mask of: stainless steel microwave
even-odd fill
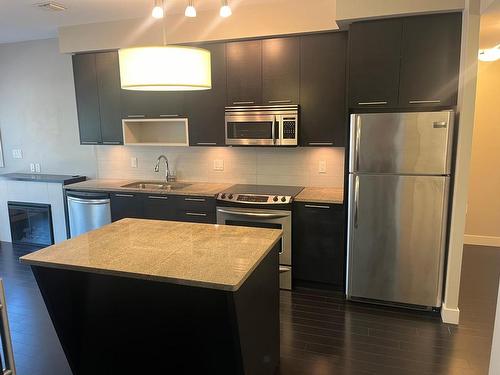
[[[225,139],[226,145],[251,146],[298,146],[298,140],[299,105],[287,105],[285,106],[259,106],[237,107],[226,107],[225,114]]]

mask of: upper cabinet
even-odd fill
[[[300,98],[301,114],[299,126],[299,141],[301,146],[330,146],[343,147],[345,143],[345,132],[347,125],[346,98],[346,65],[347,33],[342,32],[301,36],[300,41]]]
[[[122,114],[123,118],[173,118],[186,116],[186,112],[184,103],[185,99],[185,92],[181,91],[164,92],[158,91],[144,91],[122,90],[121,94],[122,104]]]
[[[262,100],[262,40],[254,40],[256,41],[235,42],[227,43],[226,47],[227,59],[227,106],[250,105],[256,105],[261,104]]]
[[[207,49],[211,52],[212,82],[212,90],[193,91],[185,93],[185,106],[189,123],[189,142],[190,146],[221,146],[225,145],[224,127],[225,121],[226,87],[226,67],[225,44],[221,43],[205,45],[200,46]]]
[[[457,99],[461,34],[461,14],[452,13],[353,23],[350,30],[349,61],[349,104],[351,108],[404,108],[447,107],[456,105]]]
[[[73,56],[73,66],[79,124],[80,140],[81,144],[123,144],[121,125],[120,94],[120,86],[118,56],[117,52],[104,52],[100,53],[79,54]]]
[[[457,102],[458,82],[461,39],[461,13],[412,17],[403,20],[403,43],[401,69],[399,100],[400,106],[454,106]]]
[[[299,104],[299,88],[300,66],[300,38],[276,38],[262,40],[262,97],[264,105],[274,105]]]

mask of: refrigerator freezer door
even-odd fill
[[[441,175],[450,174],[452,135],[454,120],[453,111],[441,111],[437,112],[388,113],[366,114],[351,114],[351,141],[350,172],[373,173]]]
[[[350,182],[348,264],[348,298],[358,297],[389,302],[437,307],[441,305],[441,295],[445,242],[446,214],[449,177],[433,176],[361,175],[350,174]]]

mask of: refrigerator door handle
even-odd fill
[[[359,199],[359,176],[355,176],[355,182],[354,201],[354,228],[358,228],[358,219]]]
[[[355,131],[355,164],[354,162],[355,167],[355,171],[359,171],[360,142],[361,134],[361,118],[360,116],[356,116]]]

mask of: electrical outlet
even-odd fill
[[[324,160],[320,160],[318,164],[318,172],[321,173],[326,173],[326,161]]]
[[[14,159],[21,159],[23,158],[23,154],[21,149],[13,149],[12,151],[12,155]]]
[[[35,171],[35,165],[34,163],[30,163],[30,171],[33,173],[35,173],[36,169]]]
[[[35,163],[35,169],[36,173],[40,173],[41,171],[41,167],[39,163]]]
[[[131,157],[131,168],[138,168],[138,161],[137,157]]]
[[[213,169],[217,171],[223,171],[224,169],[224,160],[219,159],[215,159],[217,160],[214,160]]]

